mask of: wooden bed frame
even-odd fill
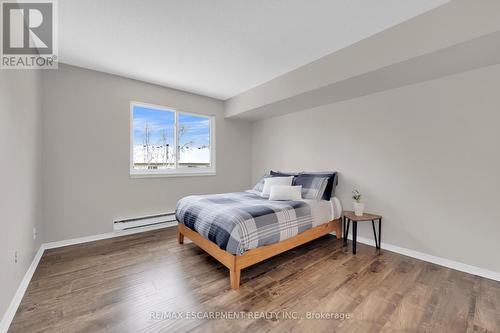
[[[232,289],[238,289],[240,284],[240,278],[241,270],[269,258],[323,236],[335,230],[336,236],[340,240],[342,233],[342,226],[341,217],[322,225],[309,229],[295,236],[271,245],[264,246],[250,250],[241,255],[234,255],[222,249],[217,245],[199,234],[180,223],[178,225],[178,240],[179,244],[183,244],[185,235],[187,237],[197,245],[228,268],[230,272],[230,283]]]

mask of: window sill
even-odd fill
[[[153,178],[176,177],[187,177],[210,176],[215,176],[216,174],[215,170],[207,170],[205,171],[191,171],[185,172],[181,171],[169,172],[149,172],[145,173],[137,172],[130,172],[130,178]]]

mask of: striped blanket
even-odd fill
[[[177,203],[176,216],[178,221],[216,244],[222,249],[234,255],[239,255],[249,250],[266,245],[273,244],[294,236],[311,228],[328,222],[341,216],[340,202],[335,198],[330,201],[323,200],[271,201],[252,191],[234,193],[186,196]]]

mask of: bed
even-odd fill
[[[177,203],[176,218],[178,222],[178,242],[183,245],[184,237],[188,238],[228,268],[230,272],[230,284],[232,289],[239,289],[241,270],[252,265],[332,232],[340,239],[342,232],[341,215],[342,211],[339,200],[333,197],[328,200],[305,199],[285,201],[270,200],[263,196],[257,185],[255,189],[241,192],[205,195],[195,195],[184,197]]]

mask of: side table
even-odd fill
[[[356,254],[357,232],[357,223],[360,222],[371,221],[375,240],[376,248],[380,250],[381,238],[381,232],[382,216],[374,214],[366,213],[361,216],[356,216],[353,211],[344,211],[343,214],[344,246],[348,245],[347,244],[347,238],[349,230],[350,222],[353,222],[352,250],[353,254]],[[378,238],[375,228],[375,221],[378,221]]]

